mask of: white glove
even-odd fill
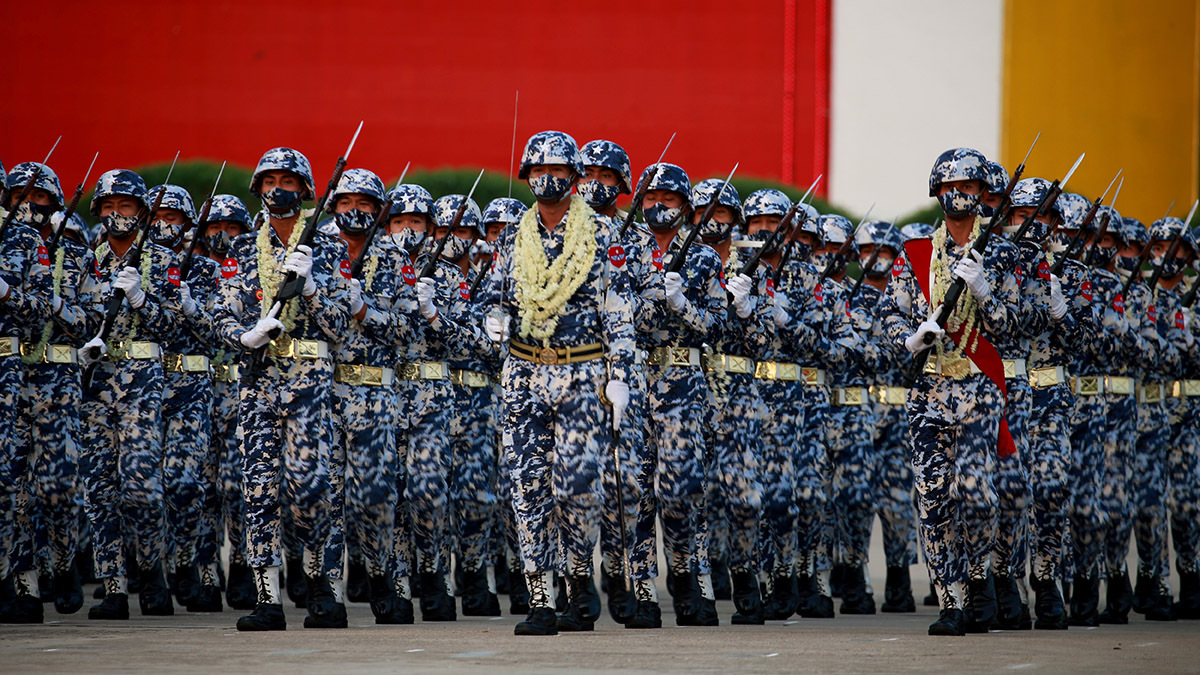
[[[362,297],[362,291],[361,282],[357,279],[351,279],[350,300],[350,314],[356,316],[363,310],[365,304]]]
[[[305,297],[310,297],[315,294],[317,290],[315,282],[312,276],[312,248],[305,245],[298,245],[294,251],[287,258],[282,269],[286,272],[292,272],[305,279],[305,284],[302,292]]]
[[[790,320],[789,305],[789,301],[787,295],[781,291],[775,291],[774,295],[773,312],[774,323],[779,327],[783,327],[787,325]]]
[[[1190,349],[1195,344],[1195,337],[1191,329],[1193,317],[1193,309],[1185,307],[1181,309],[1183,320],[1182,333],[1183,331],[1186,346]]]
[[[84,367],[88,366],[102,358],[107,352],[107,347],[104,341],[98,335],[84,345],[79,351],[79,356]]]
[[[484,323],[485,332],[488,338],[494,342],[500,343],[508,341],[509,337],[509,316],[497,316],[490,314],[486,316]]]
[[[1051,316],[1057,321],[1062,319],[1069,311],[1062,294],[1060,277],[1052,274],[1050,285],[1050,301],[1049,308]]]
[[[664,282],[666,298],[671,309],[676,312],[681,312],[684,308],[686,304],[686,300],[683,294],[683,278],[679,273],[673,272],[667,272],[664,277]]]
[[[426,320],[431,321],[437,316],[437,309],[433,301],[436,289],[435,281],[427,277],[423,277],[416,283],[415,288],[418,300],[418,305],[420,313]]]
[[[190,292],[190,288],[186,282],[180,282],[181,308],[184,315],[188,317],[194,317],[197,311],[197,306]]]
[[[113,283],[114,287],[118,288],[124,291],[125,295],[131,306],[135,309],[139,309],[145,304],[146,298],[145,294],[141,287],[141,278],[137,269],[133,267],[124,267],[118,274],[116,279]]]
[[[55,293],[52,297],[52,311],[54,315],[59,315],[63,307],[63,302],[60,296]]]
[[[253,328],[243,333],[240,337],[240,342],[249,349],[257,349],[263,347],[271,340],[270,331],[277,329],[281,331],[285,328],[278,319],[269,316],[258,321]]]
[[[991,296],[991,291],[982,263],[982,255],[972,249],[969,256],[962,259],[954,268],[954,275],[964,280],[973,294],[981,304],[986,302]]]
[[[748,275],[738,274],[727,282],[727,288],[733,297],[733,305],[738,317],[742,319],[748,319],[752,312],[751,293],[753,281]]]
[[[6,299],[10,291],[10,287],[8,283],[0,276],[0,299]]]
[[[925,336],[930,335],[936,340],[944,336],[945,331],[937,325],[937,320],[940,316],[943,310],[943,306],[939,305],[924,322],[920,324],[916,331],[905,340],[905,345],[909,352],[915,354],[922,351],[931,345],[933,341],[926,343]]]
[[[612,405],[613,411],[613,430],[618,432],[624,413],[628,406],[630,397],[630,392],[628,384],[622,381],[616,380],[609,380],[605,387],[605,395]]]

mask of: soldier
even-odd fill
[[[256,604],[256,593],[253,576],[247,560],[248,551],[244,528],[245,500],[243,489],[241,443],[241,429],[238,423],[238,383],[240,375],[237,350],[227,350],[215,343],[218,347],[212,357],[213,380],[212,443],[218,466],[217,493],[220,520],[217,530],[226,534],[229,547],[229,562],[226,578],[226,600],[232,609],[253,610]],[[210,258],[219,265],[218,286],[237,275],[237,261],[228,256],[233,239],[252,230],[249,212],[239,198],[228,194],[219,194],[213,198],[204,232],[197,234],[204,237],[202,243]]]
[[[79,356],[85,365],[97,363],[91,388],[83,394],[85,503],[91,527],[96,574],[104,581],[104,602],[89,609],[89,619],[129,619],[126,579],[131,566],[126,559],[126,548],[134,549],[143,585],[138,598],[143,615],[171,615],[174,611],[164,575],[165,527],[162,428],[164,377],[162,344],[177,328],[184,298],[169,273],[175,262],[171,251],[152,242],[145,243],[139,267],[127,265],[124,257],[134,245],[142,218],[150,218],[143,179],[131,170],[115,169],[100,176],[91,203],[92,214],[100,218],[107,240],[96,249],[96,269],[102,283],[125,294],[122,308],[106,340],[97,335],[84,345]]]
[[[300,152],[289,148],[275,148],[262,155],[252,179],[249,191],[265,203],[258,233],[240,236],[232,243],[229,255],[236,271],[220,287],[215,313],[216,331],[227,349],[247,352],[268,349],[262,371],[245,376],[239,391],[239,421],[243,430],[242,448],[247,537],[258,596],[254,612],[238,620],[238,630],[286,630],[278,586],[278,569],[282,561],[280,530],[281,506],[288,506],[302,547],[307,586],[305,627],[321,628],[346,627],[346,613],[339,589],[327,576],[322,555],[329,535],[329,440],[331,429],[331,386],[335,368],[328,346],[346,333],[349,282],[336,271],[346,256],[346,247],[339,239],[316,233],[310,245],[298,243],[311,211],[302,212],[302,203],[316,197],[309,162]],[[281,305],[273,300],[289,272],[304,283],[301,295]],[[271,332],[282,332],[273,340]]]
[[[572,189],[584,172],[575,141],[563,132],[536,133],[527,143],[518,176],[527,181],[539,203],[523,216],[508,244],[502,247],[499,273],[511,280],[500,296],[502,314],[489,314],[484,324],[489,338],[510,348],[503,372],[504,406],[504,447],[513,484],[523,567],[530,593],[530,613],[515,629],[517,635],[548,635],[563,630],[590,630],[601,609],[592,579],[591,556],[597,540],[601,498],[599,474],[601,446],[609,439],[609,430],[595,421],[606,417],[597,382],[606,381],[602,391],[613,407],[613,428],[618,428],[629,399],[630,372],[635,366],[633,299],[625,264],[625,251],[608,226]],[[568,572],[569,606],[561,621],[555,617],[550,598],[553,570],[561,567],[555,557],[561,557]]]
[[[960,148],[944,152],[936,161],[930,175],[930,196],[938,198],[947,219],[930,240],[908,241],[905,256],[914,273],[905,282],[888,288],[896,307],[884,318],[886,330],[895,343],[915,355],[925,350],[927,337],[934,351],[909,392],[909,427],[924,543],[942,610],[928,631],[933,635],[962,635],[968,629],[985,632],[995,615],[995,596],[990,573],[990,559],[996,524],[993,451],[1001,435],[1001,455],[1015,450],[1002,423],[1004,402],[1003,364],[988,338],[1014,329],[1010,308],[1015,302],[1016,283],[1005,271],[1013,268],[1016,253],[1010,244],[993,238],[983,256],[970,248],[983,226],[976,207],[985,186],[986,159],[976,150]],[[947,310],[940,303],[955,276],[968,286],[957,305]],[[973,611],[969,622],[964,621],[961,583],[967,582]],[[942,311],[950,311],[946,332],[936,321]]]
[[[62,207],[63,197],[57,176],[48,166],[28,162],[16,165],[11,173],[0,177],[6,217],[10,209],[16,211],[0,247],[0,351],[0,396],[3,403],[0,440],[6,450],[0,465],[0,580],[4,587],[0,604],[0,623],[42,623],[43,611],[34,547],[35,510],[41,517],[50,537],[55,603],[61,613],[77,612],[83,600],[72,558],[78,541],[79,513],[76,502],[78,416],[76,410],[79,386],[70,387],[74,346],[89,334],[97,288],[93,277],[81,282],[76,247],[59,246],[53,262],[38,233],[58,225],[51,214]],[[40,167],[41,172],[24,201],[17,203],[17,191],[27,187]]]

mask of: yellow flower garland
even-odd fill
[[[978,304],[973,294],[968,292],[960,294],[957,304],[949,316],[945,326],[949,332],[955,332],[962,328],[964,342],[970,341],[970,347],[972,351],[977,347],[979,335],[978,320]],[[953,276],[946,261],[944,253],[948,227],[944,224],[935,231],[932,239],[933,255],[932,265],[934,281],[930,296],[932,308],[942,303]],[[971,243],[978,238],[982,227],[982,218],[976,216],[970,237]],[[955,357],[962,356],[963,345],[956,345],[950,356]],[[939,356],[944,356],[944,345],[940,341],[937,347]]]
[[[519,336],[541,340],[544,346],[548,346],[548,339],[553,335],[565,304],[588,277],[594,260],[596,248],[596,219],[594,210],[579,195],[573,195],[564,225],[565,231],[563,253],[550,265],[538,230],[536,207],[527,210],[519,223],[513,247],[515,288],[520,319]]]
[[[266,318],[283,277],[277,273],[277,267],[271,235],[270,215],[264,212],[262,216],[262,223],[256,239],[259,284],[263,292],[263,297],[260,303],[260,318]],[[302,211],[285,246],[285,253],[294,251],[302,233],[306,220],[314,214],[314,209],[307,209]],[[278,318],[284,325],[287,332],[291,332],[295,326],[295,316],[297,312],[297,303],[293,300],[285,304]]]
[[[40,361],[53,331],[54,322],[52,318],[44,324],[39,341],[28,354],[22,354],[22,361],[27,365],[31,365]],[[62,245],[56,249],[55,264],[52,275],[53,286],[53,296],[61,296],[61,285],[64,272],[65,249]]]
[[[124,358],[129,349],[131,340],[115,341],[111,340],[106,343],[110,359],[117,360]],[[141,281],[140,286],[143,291],[147,291],[149,287],[152,256],[143,251],[140,272]],[[102,242],[95,251],[97,261],[102,260],[108,253],[110,249],[107,242]],[[133,337],[140,325],[140,314],[134,311],[128,337]]]

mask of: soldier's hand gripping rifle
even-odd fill
[[[770,239],[757,249],[754,254],[743,266],[739,273],[751,277],[758,267],[764,254],[768,251],[778,250],[788,239],[794,227],[804,220],[795,221],[795,217],[799,209],[806,204],[806,200],[813,192],[823,177],[821,173],[809,187],[802,197],[791,205],[783,217]]]
[[[17,198],[12,204],[12,208],[8,209],[2,223],[0,223],[0,242],[3,241],[9,227],[15,218],[18,207],[26,200],[43,172],[43,168],[47,163],[60,141],[62,136],[60,135],[41,164],[37,165]]]
[[[641,208],[641,204],[649,186],[657,176],[660,170],[662,160],[677,134],[673,133],[658,159],[652,166],[652,170],[645,174],[635,190],[630,207],[618,231],[619,238],[623,237],[633,222],[636,215]]]
[[[1067,259],[1076,251],[1086,231],[1087,226],[1092,222],[1103,200],[1123,170],[1122,168],[1114,177],[1102,195],[1093,201],[1081,222],[1077,231],[1070,241],[1066,249],[1058,257],[1052,266],[1050,272],[1052,276],[1061,276]]]
[[[180,281],[186,283],[192,266],[194,256],[203,233],[208,224],[212,204],[218,189],[221,178],[227,162],[223,162],[209,197],[203,204],[193,233],[193,237],[186,254],[180,264]]]
[[[63,213],[62,219],[52,234],[46,245],[49,258],[53,260],[61,239],[64,235],[67,225],[75,213],[83,191],[84,187],[87,183],[92,169],[98,156],[98,152],[95,154],[82,182],[78,184],[67,208]]]
[[[380,206],[380,211],[365,235],[360,253],[351,265],[351,279],[360,277],[372,243],[378,231],[390,221],[390,212],[394,202],[394,196],[386,198]],[[402,184],[411,163],[408,161],[393,191]]]
[[[484,172],[481,170],[470,191],[461,202],[447,228],[446,234],[438,240],[421,271],[418,279],[425,278],[433,278],[438,262],[450,237],[454,236],[452,231],[457,228],[463,217],[470,203],[475,190]],[[435,232],[443,226],[434,222],[431,226]]]
[[[737,162],[735,165],[704,211],[700,220],[696,225],[690,228],[678,251],[674,255],[666,269],[667,273],[679,273],[682,269],[688,252],[697,237],[703,223],[708,222],[719,203],[719,198],[730,182],[738,167]]]
[[[157,194],[152,207],[147,210],[144,205],[139,211],[140,218],[132,245],[126,252],[121,262],[121,267],[132,267],[139,269],[151,226],[155,219],[167,190],[162,188]],[[107,304],[104,317],[98,337],[107,342],[126,297],[125,291],[120,288],[113,288]],[[99,364],[100,354],[94,352],[88,355],[89,362],[82,371],[81,389],[84,393],[90,391],[96,368]],[[163,184],[168,184],[178,158],[178,151]],[[84,348],[99,351],[98,347]]]

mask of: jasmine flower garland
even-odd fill
[[[263,212],[262,217],[262,224],[257,234],[256,243],[258,255],[258,280],[264,296],[260,304],[260,318],[266,318],[282,280],[277,271],[278,266],[275,255],[275,251],[271,238],[271,228],[269,214]],[[285,253],[294,250],[302,234],[306,220],[314,214],[314,209],[307,209],[302,211],[299,218],[293,227],[292,233],[285,247]],[[286,331],[291,332],[295,326],[295,317],[297,310],[297,303],[293,300],[287,302],[280,313],[279,319],[284,325]]]
[[[955,332],[962,328],[963,343],[970,341],[970,348],[972,352],[978,345],[979,330],[978,325],[978,305],[974,293],[961,293],[956,306],[951,312],[945,325],[949,332]],[[944,224],[935,231],[932,239],[933,259],[931,267],[933,279],[930,301],[932,308],[942,304],[953,276],[946,261],[945,248],[947,229]],[[981,233],[982,221],[977,215],[974,222],[970,237],[971,242],[975,241]],[[961,357],[963,350],[962,345],[955,345],[951,357]],[[944,356],[944,345],[939,340],[937,347],[939,357]]]
[[[552,264],[548,263],[538,228],[536,207],[527,210],[519,223],[514,243],[514,275],[520,325],[518,333],[522,337],[540,340],[545,347],[554,333],[565,304],[587,279],[594,261],[596,249],[596,213],[579,195],[573,195],[563,226],[565,231],[563,252]]]

